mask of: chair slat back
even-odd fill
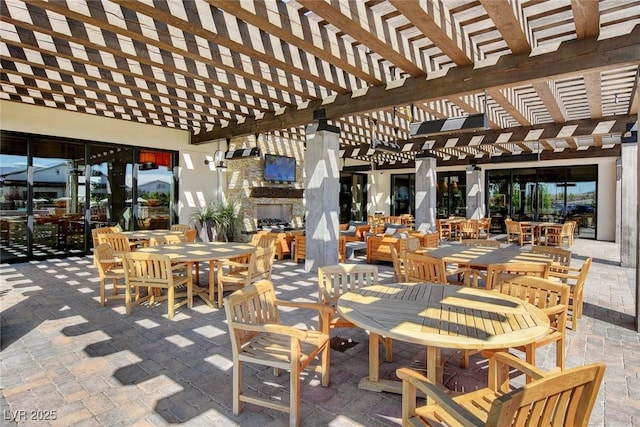
[[[168,287],[173,285],[173,277],[170,257],[166,255],[138,252],[124,253],[123,263],[125,272],[125,279],[130,286],[141,286]]]
[[[543,278],[549,278],[550,263],[539,262],[509,262],[511,263],[489,264],[487,268],[486,289],[496,289],[505,276],[514,275],[520,275],[535,276]]]
[[[234,327],[234,323],[272,324],[276,324],[280,323],[279,315],[275,301],[275,294],[272,282],[268,280],[262,280],[248,285],[224,298],[224,304],[226,316],[229,326],[234,358],[240,353],[243,345],[251,340],[258,333]]]
[[[171,224],[170,230],[174,231],[178,231],[185,232],[193,228],[190,225],[186,224],[173,224],[172,226]]]
[[[368,286],[378,283],[378,268],[374,265],[346,264],[339,264],[320,267],[318,269],[319,303],[335,306],[339,297],[344,293]]]
[[[112,248],[115,254],[121,254],[131,252],[131,246],[130,241],[127,236],[119,233],[105,233],[99,237],[102,241],[109,244]]]
[[[485,426],[532,426],[542,425],[541,420],[547,420],[544,425],[563,426],[587,426],[601,384],[605,369],[605,365],[600,363],[564,371],[535,381],[513,391],[498,397],[492,404]]]
[[[567,313],[569,301],[570,289],[568,285],[544,278],[525,275],[521,276],[517,275],[503,280],[499,287],[500,292],[517,298],[533,305],[548,313],[552,328],[564,333],[566,325]]]
[[[165,236],[154,236],[149,239],[149,246],[165,245],[169,245],[168,244],[172,245],[186,243],[188,238],[183,234],[170,234]]]
[[[571,251],[562,248],[536,245],[533,245],[531,251],[533,253],[545,254],[551,257],[553,261],[561,265],[565,266],[569,266],[571,261]]]
[[[251,245],[258,247],[268,247],[272,246],[275,247],[278,239],[278,233],[273,233],[266,231],[261,231],[254,235],[251,241]]]
[[[404,260],[404,265],[407,282],[427,282],[447,284],[446,271],[446,265],[444,260],[424,254],[414,253],[406,253]]]
[[[258,247],[255,252],[254,267],[251,279],[253,281],[264,279],[270,280],[276,251],[275,244],[275,240],[272,240],[273,244],[265,247]]]

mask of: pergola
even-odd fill
[[[305,127],[320,116],[340,129],[341,157],[378,163],[378,167],[413,168],[415,156],[428,150],[438,157],[438,164],[489,162],[493,157],[536,154],[542,158],[600,156],[604,150],[619,150],[622,137],[629,136],[629,125],[639,120],[640,0],[590,0],[510,1],[488,0],[372,0],[368,1],[326,0],[237,1],[233,0],[148,1],[39,1],[1,0],[0,5],[1,99],[191,131],[193,145],[242,136],[274,133],[295,140],[305,140]],[[487,119],[487,129],[464,133],[439,132],[412,137],[409,124],[483,113]],[[374,140],[398,143],[398,153],[380,152],[371,147]]]

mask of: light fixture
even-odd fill
[[[215,164],[215,168],[220,170],[227,169],[227,167],[223,161],[224,157],[224,151],[222,150],[216,150],[213,157],[214,159]],[[217,161],[215,160],[218,159]]]
[[[488,116],[484,113],[466,116],[410,123],[410,137],[414,137],[426,135],[431,135],[466,132],[470,131],[488,129]]]

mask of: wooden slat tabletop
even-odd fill
[[[424,249],[428,255],[443,259],[447,262],[467,265],[478,268],[486,268],[490,264],[513,262],[542,262],[551,263],[552,259],[548,255],[542,254],[537,254],[511,247],[503,248],[482,247],[478,246],[451,245],[434,248]]]
[[[451,285],[409,283],[392,285],[375,285],[342,295],[338,302],[338,310],[347,319],[362,328],[393,339],[430,346],[460,349],[489,349],[513,347],[528,343],[545,334],[549,327],[549,321],[545,313],[532,305],[515,298],[492,291]]]

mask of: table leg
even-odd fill
[[[193,288],[195,294],[203,300],[209,307],[214,308],[213,304],[210,298],[208,298],[208,293],[206,288],[202,288],[198,286],[199,282],[198,278],[196,278]],[[196,262],[194,263],[189,263],[189,269],[190,267],[193,271],[194,265],[197,267],[199,263]],[[199,277],[199,268],[196,268],[196,277]]]
[[[431,346],[427,346],[426,375],[428,379],[437,385],[441,385],[443,382],[443,369],[441,357],[441,350],[439,347]],[[434,403],[428,399],[427,399],[427,404]]]
[[[379,382],[379,344],[380,336],[374,333],[370,333],[369,340],[369,380],[373,382]]]

